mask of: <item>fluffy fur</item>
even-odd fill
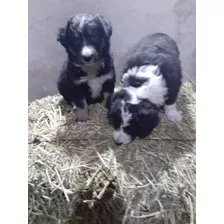
[[[115,83],[115,72],[113,59],[110,53],[110,38],[112,34],[112,25],[101,16],[93,14],[79,14],[68,20],[66,26],[60,29],[57,39],[66,50],[68,58],[63,67],[57,83],[58,89],[61,94],[70,106],[76,107],[76,117],[78,122],[86,122],[88,119],[88,105],[97,102],[101,102],[106,97],[113,92]]]
[[[160,33],[146,36],[129,52],[129,56],[123,70],[121,79],[122,89],[108,98],[107,106],[108,110],[108,114],[111,119],[114,126],[114,139],[117,144],[126,144],[131,142],[137,137],[144,137],[151,133],[153,129],[157,126],[160,120],[159,111],[159,106],[164,106],[165,112],[168,119],[179,121],[181,118],[181,114],[176,109],[175,103],[181,84],[182,77],[181,64],[179,57],[179,51],[175,41],[171,39],[168,35]]]

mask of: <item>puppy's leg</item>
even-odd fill
[[[79,104],[79,107],[77,104],[76,111],[76,120],[79,124],[83,124],[87,123],[88,119],[88,106],[85,99],[84,101],[83,99],[82,104]]]
[[[63,68],[63,70],[60,75],[57,81],[57,86],[58,90],[61,95],[58,100],[57,104],[59,104],[64,100],[69,106],[73,107],[75,104],[73,100],[73,90],[74,88],[72,84],[68,81],[67,76],[66,68]]]
[[[164,109],[167,119],[171,121],[181,121],[182,119],[182,112],[178,111],[177,112],[176,104],[176,100],[178,92],[174,92],[176,93],[173,93],[173,95],[168,95],[168,99],[165,102]]]
[[[181,87],[181,73],[178,73],[178,74],[174,76],[174,78],[167,80],[168,88],[168,93],[167,98],[165,101],[164,109],[167,119],[171,121],[180,121],[182,120],[182,116],[180,111],[177,111],[176,105],[176,101],[180,87]]]
[[[110,95],[114,92],[115,82],[115,78],[111,79],[110,79],[106,81],[103,85],[103,91],[104,101],[106,104],[109,95]]]
[[[165,104],[164,108],[167,119],[171,121],[181,121],[182,119],[182,115],[180,114],[183,114],[179,111],[177,111],[176,104],[177,103],[172,103],[174,104],[168,105]]]

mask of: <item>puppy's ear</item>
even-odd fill
[[[109,40],[110,36],[111,38],[112,32],[112,26],[110,22],[105,20],[102,16],[98,15],[99,19],[101,23],[105,33]]]
[[[122,101],[128,100],[130,98],[127,93],[126,90],[122,89],[123,90],[120,90],[116,92],[115,92],[108,97],[107,103],[107,107],[109,115],[110,115],[114,114],[119,113],[120,110],[122,106]]]
[[[131,110],[133,115],[138,122],[139,126],[139,135],[143,137],[145,137],[145,135],[147,135],[152,132],[152,131],[158,124],[160,120],[159,112],[157,107],[148,102],[144,101],[142,101],[139,105],[138,107],[133,107],[129,110]]]
[[[107,102],[108,115],[111,115],[116,113],[120,105],[120,100],[115,96],[117,95],[113,94],[109,96]]]
[[[67,24],[65,27],[61,27],[59,30],[57,38],[57,41],[59,41],[63,47],[67,48],[66,32],[67,26]]]
[[[154,128],[159,124],[160,118],[158,110],[154,109],[156,108],[152,108],[148,110],[147,111],[143,109],[143,111],[140,111],[139,119],[139,123],[141,127],[142,132],[145,133],[151,133]]]
[[[112,95],[108,97],[107,105],[108,113],[109,116],[114,115],[118,113],[120,108],[121,108],[121,101],[118,97],[117,94],[112,94]]]

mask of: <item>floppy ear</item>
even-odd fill
[[[67,27],[68,23],[65,27],[61,27],[59,30],[58,36],[57,37],[57,41],[59,41],[63,47],[67,48],[66,32]]]
[[[150,133],[151,133],[153,129],[157,126],[160,120],[159,112],[157,106],[151,104],[151,103],[144,101],[142,101],[137,108],[135,107],[134,107],[131,109],[133,114],[135,118],[138,122],[139,126],[139,132],[140,130],[139,136],[144,137]]]
[[[117,97],[115,94],[113,94],[109,96],[107,100],[107,104],[108,114],[109,116],[116,113],[121,106],[121,102]]]
[[[113,94],[109,95],[109,96],[107,100],[106,106],[108,110],[108,114],[111,115],[115,113],[119,112],[120,109],[122,105],[122,100],[124,100],[124,101],[129,99],[130,98],[127,93],[126,90],[122,89],[122,90],[117,91],[119,92],[114,92]]]
[[[142,131],[144,133],[151,133],[154,128],[159,124],[160,118],[158,110],[154,109],[156,108],[152,108],[147,111],[147,112],[143,110],[144,111],[140,111],[139,119],[139,123]]]
[[[105,33],[109,40],[110,36],[111,38],[112,32],[112,26],[110,22],[105,20],[102,16],[98,15],[100,21],[103,27]]]

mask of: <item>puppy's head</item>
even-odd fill
[[[110,38],[112,34],[112,27],[109,22],[105,21],[103,17],[99,15],[83,14],[79,14],[69,19],[66,26],[60,29],[57,40],[64,46],[68,54],[70,62],[77,66],[81,66],[87,64],[92,64],[96,62],[102,58],[104,54],[108,52],[110,47]]]
[[[152,131],[158,124],[160,119],[158,109],[158,107],[146,100],[133,100],[131,95],[124,89],[120,91],[111,95],[108,99],[107,105],[108,111],[108,115],[112,122],[114,127],[114,131],[113,136],[116,144],[127,144],[133,141],[137,137],[145,137],[152,132]]]

